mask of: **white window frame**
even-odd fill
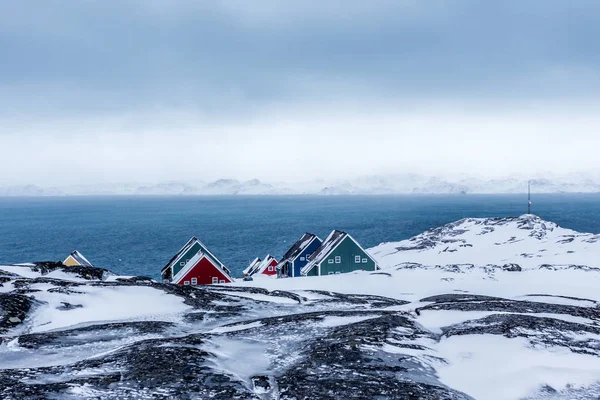
[[[192,285],[196,285],[198,284],[197,282],[197,278],[191,278],[191,283]]]
[[[212,280],[212,284],[218,284],[219,280],[219,278],[217,277],[213,277]]]
[[[300,257],[300,261],[304,261],[307,259],[304,257]]]
[[[220,282],[218,283],[223,284],[227,282],[224,280],[220,280]]]
[[[274,271],[274,267],[273,266],[269,266],[268,269],[269,272],[273,272]]]
[[[333,275],[334,273],[335,272],[332,271],[328,272],[328,275]]]
[[[337,264],[341,264],[341,256],[335,256],[335,263]]]
[[[355,263],[357,264],[361,263],[361,257],[360,255],[356,255],[355,258]]]
[[[186,281],[188,280],[184,281],[184,284],[185,286],[190,285],[190,281]]]
[[[364,264],[368,263],[368,259],[366,258],[362,258],[362,263]]]
[[[334,264],[334,260],[332,259],[328,259],[328,264]]]
[[[340,271],[336,271],[335,274],[338,275],[336,274],[341,274],[341,272]]]
[[[180,264],[180,266],[185,266],[186,263],[183,261],[181,261]]]

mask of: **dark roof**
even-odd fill
[[[301,252],[305,250],[307,246],[311,243],[313,239],[317,237],[315,234],[309,233],[305,233],[283,256],[282,261],[287,260],[292,260],[296,258]]]
[[[84,257],[79,251],[75,250],[69,255],[74,259],[75,259],[80,266],[91,267],[93,267],[93,264]]]
[[[192,237],[181,249],[181,250],[174,255],[165,266],[161,269],[161,273],[165,273],[163,272],[168,269],[175,260],[181,256],[184,252],[188,251],[190,247],[192,247],[195,242],[197,239],[196,237]]]
[[[334,230],[310,256],[309,259],[310,264],[316,263],[317,264],[321,262],[338,244],[349,235],[345,232],[337,230]]]

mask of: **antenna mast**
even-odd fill
[[[531,214],[531,203],[532,205],[531,198],[531,181],[528,181],[528,214]]]

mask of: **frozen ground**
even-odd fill
[[[384,244],[370,250],[382,265],[382,271],[331,276],[284,279],[264,278],[222,286],[184,287],[156,283],[146,278],[113,276],[104,270],[66,267],[50,263],[0,267],[0,399],[80,398],[276,399],[536,399],[597,399],[600,395],[600,281],[598,236],[568,231],[530,215],[513,219],[465,220],[428,232],[408,241]]]

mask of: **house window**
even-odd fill
[[[217,284],[219,280],[218,281],[218,277],[213,277],[212,280],[212,284]]]
[[[339,271],[335,272],[335,274],[342,274],[340,273],[342,272]]]
[[[332,275],[335,273],[333,272],[328,272],[328,275]]]
[[[336,264],[340,264],[341,262],[341,256],[335,256],[335,262]]]
[[[368,259],[366,258],[362,258],[362,263],[364,264],[368,263]]]
[[[191,278],[191,284],[193,285],[197,285],[197,278]]]
[[[334,262],[334,260],[333,259],[329,259],[328,262],[328,264],[333,264]]]
[[[300,261],[305,261],[305,257],[300,257]]]
[[[183,262],[180,262],[180,266],[185,266],[185,262],[181,261]]]
[[[361,257],[359,256],[355,256],[355,263],[360,263],[361,261]]]
[[[184,281],[184,285],[190,285],[190,282],[188,281]]]
[[[269,266],[268,269],[268,271],[272,272],[273,270],[274,272],[274,267],[273,266]]]
[[[226,283],[226,281],[224,280],[220,280],[221,285],[222,284]]]

